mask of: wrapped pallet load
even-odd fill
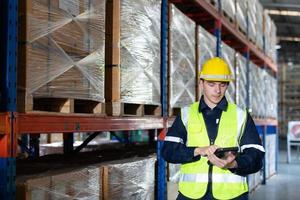
[[[125,0],[121,0],[121,7],[120,47],[121,61],[121,102],[125,103],[142,104],[160,105],[160,40],[161,8],[161,4],[160,0],[139,0],[135,1]]]
[[[270,56],[274,63],[278,62],[277,61],[277,51],[276,47],[277,43],[277,35],[276,37],[277,29],[274,21],[272,19],[271,24],[271,28],[270,43],[271,44],[270,49],[271,49]]]
[[[236,62],[236,102],[240,107],[244,109],[247,108],[247,93],[248,95],[247,86],[247,59],[243,56],[241,54],[237,53]]]
[[[199,26],[198,27],[198,47],[197,47],[199,55],[198,64],[198,71],[201,71],[201,68],[205,61],[216,56],[216,49],[217,41],[216,37],[204,29],[203,27]]]
[[[59,98],[92,100],[98,102],[104,102],[104,55],[105,33],[105,0],[94,0],[58,1],[36,0],[23,1],[20,5],[20,21],[21,27],[19,39],[21,44],[19,48],[18,85],[18,103],[19,111],[23,111],[32,110],[33,103],[34,99],[43,98]]]
[[[246,15],[248,7],[247,5],[247,1],[245,0],[235,0],[236,2],[236,18],[237,24],[239,28],[239,30],[245,34],[246,36],[247,30],[247,15]]]
[[[178,108],[189,105],[195,101],[195,91],[196,77],[195,73],[196,69],[195,52],[195,30],[196,26],[194,22],[180,11],[172,4],[171,6],[170,29],[170,36],[169,40],[170,46],[170,65],[169,69],[170,85],[170,108]]]
[[[249,98],[250,103],[249,107],[251,112],[253,116],[258,117],[264,117],[265,115],[265,106],[266,108],[265,95],[266,87],[264,82],[265,78],[265,74],[264,69],[261,68],[252,62],[250,60],[249,72],[250,70],[249,85],[249,94],[250,100]]]
[[[267,73],[266,76],[265,81],[266,79],[266,87],[268,88],[266,92],[266,102],[268,102],[267,111],[267,116],[265,117],[274,118],[272,119],[277,119],[277,83],[276,78],[274,77],[269,73]]]
[[[263,31],[264,29],[263,33],[265,36],[265,51],[267,56],[270,57],[271,57],[271,18],[266,10],[264,13],[263,27]]]
[[[256,26],[255,24],[256,32],[256,44],[262,51],[263,49],[263,38],[264,34],[263,29],[263,20],[264,14],[263,7],[260,3],[259,0],[255,5],[256,11],[256,15],[255,13],[256,19]]]
[[[235,55],[235,50],[233,49],[229,46],[223,42],[222,41],[221,52],[221,56],[228,64],[230,68],[232,75],[232,76],[234,80],[230,82],[227,90],[225,95],[228,101],[231,102],[235,103],[236,99],[236,95],[235,76],[235,65],[236,67],[235,60],[236,62]]]
[[[155,168],[155,162],[156,160],[154,156],[149,156],[142,158],[134,158],[107,162],[97,165],[93,165],[80,169],[69,170],[65,172],[61,170],[44,173],[40,175],[29,175],[17,178],[17,199],[28,200],[41,199],[39,200],[48,199],[101,199],[108,200],[112,199],[135,200],[145,199],[146,200],[154,200]]]
[[[256,27],[257,22],[256,13],[257,15],[256,9],[256,5],[258,2],[258,0],[246,0],[248,9],[247,13],[248,17],[248,25],[249,23],[248,29],[249,39],[254,43],[256,43],[256,36],[257,32]]]
[[[224,15],[228,18],[233,22],[237,21],[236,20],[236,7],[235,3],[236,4],[235,0],[222,0],[221,2],[220,0],[222,10]]]

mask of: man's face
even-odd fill
[[[221,100],[224,96],[228,86],[228,82],[211,81],[201,80],[200,81],[200,87],[203,92],[204,98],[204,99],[207,105],[212,108],[216,106]]]

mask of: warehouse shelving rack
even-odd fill
[[[164,137],[168,126],[172,123],[173,118],[168,118],[167,85],[168,35],[168,3],[174,3],[177,7],[198,24],[200,24],[208,30],[216,35],[218,40],[217,47],[217,55],[220,54],[221,39],[235,49],[240,52],[247,58],[257,64],[269,68],[276,74],[277,71],[276,64],[266,57],[263,52],[250,42],[247,37],[238,31],[237,27],[233,24],[211,5],[207,2],[202,0],[162,0],[161,27],[161,87],[162,117],[103,117],[79,114],[60,114],[38,113],[20,113],[16,112],[16,90],[17,36],[18,0],[8,0],[6,1],[0,1],[1,13],[1,75],[1,92],[0,135],[0,199],[15,199],[15,178],[17,139],[17,135],[61,132],[69,135],[74,132],[85,132],[108,131],[153,129],[158,130],[159,134],[157,144],[158,173],[157,188],[157,199],[161,200],[166,198],[166,164],[160,154],[160,150],[163,144]],[[277,127],[277,121],[270,119],[256,119],[257,126],[262,127],[264,136],[268,131],[271,132]]]
[[[16,185],[15,186],[16,164],[17,136],[25,134],[54,133],[63,133],[67,136],[75,132],[90,132],[109,131],[148,130],[157,130],[158,133],[163,132],[171,121],[165,117],[108,117],[80,114],[42,113],[20,113],[16,112],[16,95],[17,88],[16,84],[17,48],[17,41],[18,30],[17,26],[18,10],[18,0],[8,0],[6,1],[1,1],[1,31],[1,64],[1,102],[0,125],[0,199],[15,199]],[[165,177],[165,164],[158,154],[158,167],[159,171],[158,186],[163,189],[158,191],[158,199],[163,199],[166,184]],[[162,88],[162,108],[166,113],[166,89]],[[73,148],[72,143],[68,142],[73,137],[67,137],[64,143],[69,145],[68,149]],[[163,143],[158,138],[158,150]],[[162,68],[166,71],[166,61]],[[163,86],[166,87],[166,81],[163,81]],[[164,77],[162,80],[166,80]]]

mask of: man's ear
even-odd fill
[[[197,84],[202,85],[203,85],[204,80],[203,79],[199,79],[199,83]]]
[[[203,79],[199,79],[199,86],[200,92],[203,88],[204,80]]]

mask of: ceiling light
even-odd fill
[[[300,37],[280,37],[280,36],[276,38],[280,41],[287,41],[296,42],[300,42]]]
[[[300,12],[298,11],[281,10],[272,10],[266,9],[268,10],[264,10],[269,14],[272,15],[276,15],[291,16],[300,16]]]

